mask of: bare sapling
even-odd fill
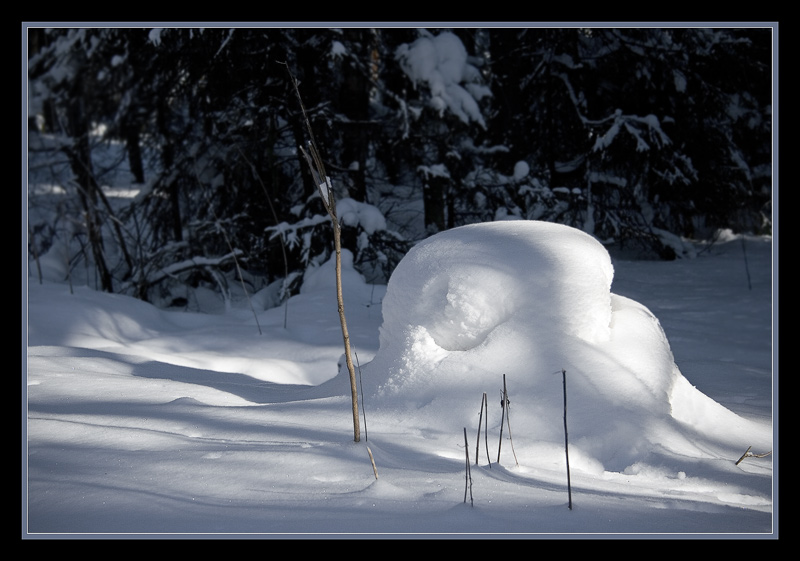
[[[360,363],[357,352],[353,351],[356,361],[356,365],[358,369],[358,374],[359,386],[361,390],[361,412],[363,417],[364,425],[364,431],[365,441],[368,441],[368,432],[366,414],[364,400],[364,396],[362,374]]]
[[[745,269],[747,277],[748,287],[749,290],[752,290],[752,284],[747,256],[745,240],[745,236],[741,236],[741,244],[743,253]]]
[[[354,433],[354,441],[360,442],[360,432],[357,383],[344,307],[341,268],[341,229],[336,211],[336,204],[331,179],[327,176],[322,158],[318,149],[308,117],[300,95],[299,88],[296,80],[290,71],[291,77],[309,137],[306,147],[299,147],[302,153],[318,188],[325,207],[331,219],[334,237],[336,289],[338,309],[343,337],[346,363],[349,374],[351,392]]]
[[[237,253],[232,244],[229,237],[218,219],[216,221],[216,225],[223,236],[230,250],[240,281],[241,285],[249,306],[253,314],[259,335],[263,335],[258,318],[258,315],[254,307],[245,283],[243,271],[241,269],[237,257]]]
[[[372,466],[375,479],[378,480],[378,473],[377,469],[371,449],[367,445],[367,450],[371,463]]]
[[[500,454],[502,442],[503,422],[507,424],[510,442],[515,461],[515,465],[519,467],[519,464],[514,450],[510,424],[510,401],[508,397],[508,393],[506,383],[506,377],[504,373],[503,378],[503,390],[501,402],[501,407],[503,410],[503,415],[501,416],[500,437],[500,442],[498,448],[497,464],[500,460]]]
[[[503,378],[503,384],[504,400],[506,408],[505,416],[508,429],[510,443],[516,466],[520,466],[519,465],[515,452],[513,443],[513,439],[511,431],[510,420],[510,401],[508,397],[508,393],[506,383],[506,377],[504,373]]]
[[[29,246],[30,250],[33,254],[37,269],[39,282],[40,285],[43,284],[43,279],[41,265],[39,257],[34,238],[33,232],[31,229],[30,224],[28,224],[28,234]]]
[[[499,465],[502,445],[503,433],[503,428],[505,420],[505,414],[507,401],[507,397],[505,391],[501,396],[501,415],[500,432],[498,446],[497,462]]]
[[[464,503],[466,503],[467,498],[467,494],[469,491],[470,502],[473,507],[474,505],[472,493],[472,487],[471,468],[468,449],[469,449],[466,426],[464,428],[464,437],[465,447],[466,463],[465,486]]]
[[[751,453],[750,451],[753,446],[749,446],[742,456],[736,461],[735,465],[739,465],[744,459],[748,457],[763,458],[771,455],[772,451],[767,452],[763,453]]]
[[[478,465],[479,461],[480,435],[482,422],[484,415],[484,411],[486,411],[486,423],[484,423],[484,432],[485,446],[487,454],[487,459],[490,469],[491,467],[491,461],[489,457],[488,442],[488,400],[486,392],[484,392],[482,398],[477,434],[476,451],[476,465]]]
[[[568,433],[567,428],[567,400],[566,373],[564,369],[562,369],[563,389],[564,413],[564,425],[565,447],[567,479],[568,495],[568,506],[570,510],[572,509],[571,488],[570,474],[569,457]]]

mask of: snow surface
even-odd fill
[[[207,534],[407,536],[682,535],[771,535],[777,528],[773,455],[736,462],[750,445],[754,454],[773,451],[771,268],[770,239],[732,237],[685,261],[661,262],[611,260],[605,248],[588,235],[565,226],[513,220],[444,231],[417,245],[398,266],[387,287],[365,284],[345,252],[345,311],[360,370],[362,397],[362,442],[355,443],[331,262],[310,272],[301,293],[288,302],[288,326],[284,328],[284,308],[258,310],[258,326],[244,299],[221,313],[204,314],[162,310],[134,299],[51,282],[28,282],[28,315],[25,531],[29,534]],[[501,395],[504,374],[511,402],[500,449]],[[568,496],[564,426],[564,387],[567,394],[571,510]],[[467,487],[465,430],[469,447],[471,486]],[[487,393],[488,409],[482,414],[482,393]]]

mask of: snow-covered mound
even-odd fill
[[[454,431],[476,426],[483,391],[498,412],[504,374],[507,380],[518,456],[527,454],[531,462],[563,461],[564,375],[567,389],[570,444],[576,464],[586,470],[623,470],[656,454],[699,455],[730,445],[737,449],[748,439],[766,437],[745,421],[707,398],[684,379],[675,362],[667,339],[655,315],[639,303],[611,293],[613,267],[605,247],[584,232],[562,225],[532,221],[512,221],[470,225],[446,231],[425,240],[412,249],[393,272],[384,301],[379,353],[364,369],[370,403],[427,421],[432,428]],[[743,440],[737,443],[723,443],[733,426]]]
[[[449,351],[465,351],[477,347],[499,326],[514,318],[521,318],[532,330],[561,331],[590,341],[608,339],[611,318],[610,289],[613,276],[613,268],[608,253],[594,238],[576,229],[545,222],[515,221],[472,225],[442,233],[421,243],[410,252],[393,274],[384,303],[384,326],[381,333],[381,345],[399,339],[394,329],[416,324],[427,332],[438,346]]]

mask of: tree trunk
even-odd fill
[[[368,147],[369,91],[369,81],[362,68],[357,67],[354,62],[348,60],[343,62],[341,71],[343,76],[339,99],[339,106],[342,112],[348,119],[342,128],[345,141],[342,150],[342,165],[349,169],[352,183],[350,196],[358,201],[367,202],[366,175],[365,171]]]
[[[105,260],[101,222],[97,210],[99,187],[94,176],[93,171],[87,125],[83,113],[80,98],[74,99],[69,110],[69,120],[70,130],[73,140],[72,146],[66,149],[79,191],[79,197],[83,206],[88,238],[96,268],[99,275],[101,287],[104,291],[113,292],[113,281]]]
[[[435,176],[424,179],[423,192],[424,214],[425,228],[427,233],[431,234],[443,231],[447,229],[446,216],[446,205],[445,196],[448,180],[442,177]]]
[[[140,144],[140,136],[138,127],[131,125],[127,125],[124,131],[130,168],[136,183],[142,184],[145,180],[144,169]]]

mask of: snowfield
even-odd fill
[[[94,534],[412,537],[531,537],[597,535],[773,536],[777,533],[776,428],[772,425],[778,373],[773,371],[772,239],[729,235],[691,259],[669,262],[612,260],[605,247],[583,232],[562,225],[510,220],[447,230],[420,243],[402,260],[387,286],[369,286],[345,258],[345,310],[359,366],[363,441],[355,443],[331,262],[308,274],[303,291],[282,308],[257,309],[258,323],[245,300],[207,314],[158,309],[141,301],[56,282],[28,280],[24,522],[27,535]],[[506,412],[500,406],[505,378],[510,402]],[[568,428],[569,471],[565,450],[565,424]]]

